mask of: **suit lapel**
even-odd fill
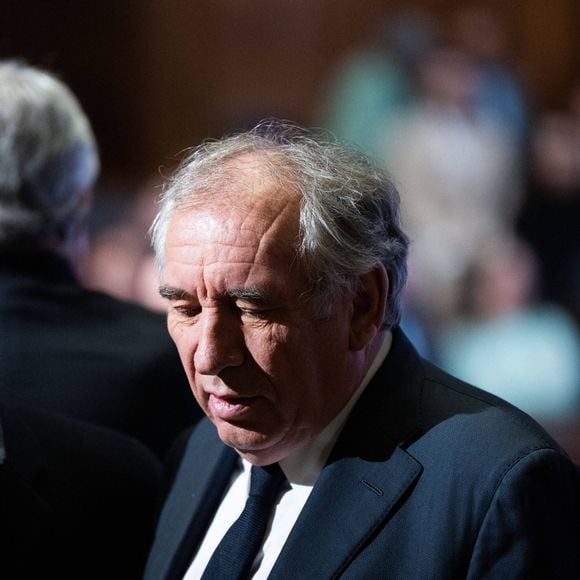
[[[357,555],[364,545],[387,520],[420,476],[423,467],[404,450],[406,444],[421,430],[420,403],[422,380],[418,356],[401,332],[395,332],[391,352],[361,397],[350,416],[325,467],[293,529],[272,571],[271,579],[313,577],[330,578],[338,576]]]
[[[150,555],[144,579],[152,580],[182,578],[226,488],[239,456],[235,452],[220,441],[212,424],[207,420],[203,420],[190,438],[172,489],[161,514],[154,543]]]
[[[400,448],[396,448],[387,462],[381,465],[359,458],[352,458],[340,460],[325,468],[294,528],[271,574],[270,579],[292,578],[336,578],[357,554],[367,541],[389,516],[401,498],[420,474],[421,466]]]

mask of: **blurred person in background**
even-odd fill
[[[464,51],[472,60],[474,68],[475,86],[473,105],[480,115],[486,116],[500,125],[521,149],[525,148],[530,128],[530,115],[528,99],[524,84],[518,73],[508,46],[508,37],[505,24],[489,3],[467,3],[454,9],[451,14],[451,22],[450,39],[458,49]]]
[[[439,342],[440,354],[439,361],[444,368],[467,382],[481,386],[516,405],[545,425],[574,421],[580,412],[580,337],[574,321],[567,311],[557,305],[539,301],[537,260],[531,249],[523,241],[511,237],[496,239],[485,244],[470,269],[462,288],[463,314],[441,333]]]
[[[416,65],[435,46],[438,32],[434,20],[428,12],[417,7],[410,7],[388,15],[380,21],[372,24],[372,32],[359,48],[350,50],[336,66],[322,95],[317,123],[333,132],[336,136],[377,159],[381,158],[384,153],[382,145],[382,135],[389,123],[395,119],[414,96]]]
[[[384,158],[401,192],[404,217],[412,242],[409,261],[410,275],[406,295],[407,305],[422,322],[428,336],[454,316],[462,277],[469,263],[478,252],[483,241],[510,228],[519,203],[521,182],[517,147],[508,134],[495,122],[480,114],[474,105],[476,73],[472,59],[463,52],[451,47],[441,47],[429,54],[419,66],[419,92],[416,100],[395,124],[390,124],[383,133]]]
[[[519,215],[517,225],[519,235],[529,243],[538,257],[540,273],[540,295],[542,299],[558,304],[568,310],[580,325],[580,106],[574,107],[574,92],[572,92],[569,109],[560,111],[544,111],[539,118],[534,130],[531,149],[530,164],[525,202]]]
[[[70,416],[122,431],[140,440],[158,454],[163,454],[178,433],[197,419],[198,415],[174,346],[170,341],[163,316],[141,307],[83,287],[78,279],[87,250],[87,219],[93,203],[92,191],[99,169],[97,147],[88,119],[68,87],[50,73],[16,61],[2,61],[0,70],[0,401],[27,405]]]
[[[159,192],[159,179],[151,178],[133,190],[124,190],[121,185],[114,183],[96,193],[94,208],[89,220],[90,238],[89,251],[82,270],[82,280],[87,287],[110,294],[124,300],[134,301],[152,310],[166,313],[166,304],[158,294],[158,278],[152,250],[148,238],[147,233],[156,210],[155,200]]]

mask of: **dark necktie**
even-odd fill
[[[252,466],[250,492],[243,511],[239,517],[228,530],[214,552],[202,576],[202,580],[236,580],[247,578],[264,537],[271,513],[282,486],[286,479],[278,463],[265,467]]]

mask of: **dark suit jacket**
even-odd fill
[[[0,406],[0,491],[0,576],[7,580],[35,580],[39,578],[57,578],[61,580],[133,580],[141,577],[153,534],[161,474],[161,462],[140,443],[123,435],[71,419],[22,408]]]
[[[88,290],[80,286],[65,262],[55,256],[37,251],[33,256],[29,251],[21,255],[0,253],[0,401],[30,406],[73,417],[124,432],[140,440],[159,455],[163,454],[177,435],[186,427],[199,419],[201,413],[191,393],[175,347],[167,333],[165,317],[134,304],[118,300],[105,294]]]
[[[402,333],[397,329],[389,356],[355,407],[269,577],[299,579],[352,578],[434,579],[447,578],[580,578],[580,536],[579,480],[574,465],[552,439],[530,418],[499,399],[455,379],[420,358]],[[235,454],[220,442],[212,425],[203,421],[192,434],[179,471],[161,517],[145,576],[146,580],[180,579],[205,531],[235,465]]]

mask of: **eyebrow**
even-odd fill
[[[189,299],[193,297],[190,293],[182,289],[170,286],[161,286],[159,289],[159,293],[161,297],[171,300],[184,299]]]
[[[267,305],[270,301],[267,295],[261,290],[255,287],[251,287],[247,288],[235,289],[226,292],[224,297],[240,300],[246,300],[258,304]],[[159,288],[159,294],[164,298],[171,300],[189,300],[195,298],[192,294],[183,289],[170,286],[163,286]]]
[[[236,289],[226,292],[226,296],[235,299],[240,300],[244,300],[258,304],[265,305],[271,302],[270,301],[269,297],[261,290],[255,287],[250,287],[248,288]]]

